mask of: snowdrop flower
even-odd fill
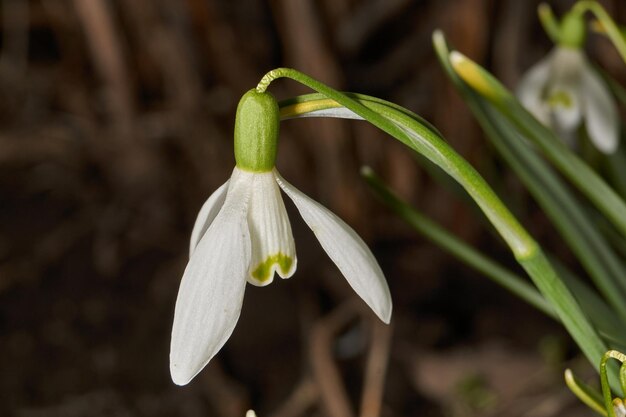
[[[520,82],[517,93],[520,102],[541,122],[552,129],[570,146],[575,146],[577,129],[584,121],[586,130],[593,144],[602,152],[608,154],[613,153],[618,147],[619,118],[617,108],[605,84],[592,68],[581,48],[585,34],[584,22],[579,15],[565,16],[559,43],[548,56],[529,69]]]
[[[212,194],[201,209],[192,232],[190,246],[190,258],[181,282],[175,308],[170,351],[170,370],[173,381],[179,385],[185,385],[203,368],[225,343],[232,333],[241,311],[246,281],[259,287],[272,283],[275,272],[282,278],[289,278],[295,273],[297,261],[295,246],[290,225],[280,191],[290,197],[304,220],[314,233],[322,247],[355,291],[386,324],[390,321],[392,306],[389,290],[381,269],[367,246],[347,224],[282,178],[274,166],[279,125],[279,110],[275,99],[269,94],[251,90],[243,96],[238,106],[235,127],[235,153],[236,165],[229,180]]]

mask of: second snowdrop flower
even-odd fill
[[[584,122],[587,133],[592,142],[601,152],[609,154],[614,152],[618,147],[619,123],[617,107],[607,87],[591,66],[582,48],[585,32],[584,22],[580,15],[568,14],[563,20],[559,42],[548,56],[529,69],[520,82],[517,92],[518,97],[523,105],[541,122],[554,130],[568,145],[575,146],[578,127]]]

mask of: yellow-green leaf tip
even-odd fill
[[[458,51],[451,51],[449,55],[450,62],[453,68],[460,78],[480,94],[491,99],[495,99],[499,97],[498,91],[494,87],[481,68],[474,62]]]

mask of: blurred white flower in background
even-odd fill
[[[603,81],[590,65],[583,51],[579,48],[556,46],[549,55],[529,69],[523,77],[518,87],[517,94],[520,101],[539,121],[551,128],[570,146],[576,146],[578,129],[583,122],[590,139],[597,149],[606,154],[614,153],[618,146],[619,126],[618,110],[610,92]]]

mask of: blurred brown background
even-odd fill
[[[168,372],[169,335],[178,285],[187,260],[188,238],[197,212],[208,195],[228,178],[233,167],[232,130],[237,99],[273,67],[292,66],[338,89],[375,95],[410,108],[436,125],[454,147],[481,171],[546,246],[568,258],[552,229],[488,145],[437,63],[429,41],[433,29],[442,28],[456,48],[492,69],[510,87],[524,70],[552,47],[536,21],[536,1],[286,0],[1,0],[0,109],[0,416],[240,416],[252,406],[261,416],[382,416],[557,415],[591,415],[562,387],[560,361],[576,352],[560,328],[498,287],[467,269],[418,236],[374,199],[357,173],[361,164],[371,165],[404,197],[470,243],[514,268],[508,253],[469,206],[426,173],[407,149],[364,123],[314,119],[282,122],[278,168],[289,181],[336,212],[368,241],[386,273],[395,303],[392,327],[383,327],[356,297],[288,202],[300,263],[295,277],[261,289],[248,286],[241,319],[231,339],[206,369],[186,388],[174,387]],[[624,71],[607,41],[592,36],[589,49],[613,72]],[[270,88],[279,100],[309,91],[291,81],[277,81]],[[616,0],[603,2],[619,21],[626,22],[626,2]],[[555,0],[552,5],[559,15],[573,3]]]

